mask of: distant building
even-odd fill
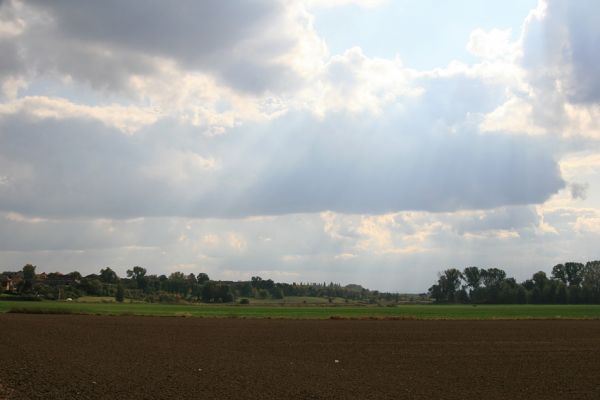
[[[64,275],[60,273],[56,272],[54,273],[48,273],[50,274],[43,273],[36,275],[36,279],[34,284],[40,284],[50,286],[64,286],[78,283],[80,282],[70,275]]]
[[[22,272],[4,272],[0,274],[0,286],[2,289],[2,291],[10,292],[15,291],[17,286],[23,279]]]

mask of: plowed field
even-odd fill
[[[210,319],[155,317],[2,314],[0,318],[0,399],[530,399],[600,399],[600,321],[406,321]]]

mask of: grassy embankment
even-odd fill
[[[287,304],[216,305],[206,304],[175,305],[140,303],[125,303],[121,304],[105,302],[95,303],[88,301],[74,302],[43,301],[39,302],[22,302],[4,301],[0,302],[0,312],[63,313],[106,315],[136,315],[159,316],[262,318],[297,318],[320,319],[338,318],[415,319],[588,319],[600,319],[600,305],[418,305],[401,305],[390,307],[346,305],[306,305],[302,303],[295,305]]]

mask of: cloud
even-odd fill
[[[309,0],[305,2],[309,8],[328,8],[344,6],[349,5],[353,5],[366,8],[372,8],[380,6],[388,0]]]
[[[570,193],[573,200],[578,199],[585,200],[587,197],[587,193],[589,186],[589,184],[585,183],[570,183],[569,186]]]
[[[8,90],[4,81],[11,78],[16,80],[24,68],[23,59],[15,40],[23,31],[26,25],[23,19],[18,17],[13,7],[7,2],[0,2],[0,53],[2,56],[0,59],[0,81],[3,81],[2,90],[5,94]]]
[[[600,79],[596,71],[600,58],[596,49],[600,34],[594,11],[596,3],[588,0],[576,1],[557,0],[553,1],[541,1],[536,9],[526,18],[519,41],[512,43],[498,31],[486,32],[475,31],[471,38],[470,48],[485,58],[495,54],[509,54],[513,65],[521,73],[516,77],[520,84],[512,88],[505,102],[485,118],[481,129],[488,131],[508,131],[521,134],[543,134],[570,137],[600,138],[600,127],[597,122],[600,111]]]
[[[540,203],[564,186],[557,164],[541,144],[532,139],[499,135],[481,135],[466,128],[453,134],[422,125],[413,116],[393,113],[388,118],[350,115],[343,113],[318,118],[306,113],[290,114],[265,124],[235,128],[229,134],[216,137],[198,137],[190,127],[167,121],[145,128],[130,137],[90,119],[35,118],[21,112],[0,118],[0,162],[7,165],[6,182],[0,188],[0,209],[29,215],[119,218],[141,216],[234,217],[327,211],[378,214],[403,210],[445,211]]]
[[[598,237],[598,211],[594,209],[600,112],[594,46],[597,36],[592,3],[544,2],[526,19],[521,37],[511,42],[510,30],[474,30],[466,46],[479,61],[471,65],[454,62],[442,68],[420,71],[406,67],[402,60],[368,56],[371,49],[354,47],[332,56],[314,30],[311,9],[342,5],[375,6],[378,2],[360,0],[198,2],[131,1],[126,4],[50,1],[0,1],[0,186],[0,262],[17,267],[31,261],[47,269],[94,271],[107,264],[123,269],[140,264],[157,273],[180,269],[234,279],[262,271],[272,277],[358,282],[385,290],[426,290],[438,270],[451,265],[501,266],[525,279],[525,273],[575,257],[594,258]]]
[[[499,59],[508,59],[510,62],[516,55],[517,49],[517,45],[510,40],[511,33],[510,29],[504,30],[494,29],[490,31],[485,31],[481,29],[477,29],[471,33],[467,47],[468,51],[477,56],[486,59],[496,60]]]
[[[123,106],[118,104],[90,106],[73,103],[65,99],[57,98],[51,98],[43,96],[32,96],[30,97],[22,97],[11,102],[0,104],[0,115],[23,114],[36,118],[43,119],[49,118],[58,119],[76,119],[87,118],[99,120],[108,126],[112,126],[126,133],[133,133],[143,127],[154,123],[159,119],[160,115],[156,110],[134,106]]]
[[[530,16],[526,26],[523,41],[523,64],[529,70],[531,78],[538,90],[564,95],[567,101],[571,103],[597,103],[600,99],[600,79],[596,73],[596,67],[600,61],[596,45],[600,37],[600,31],[593,10],[596,4],[593,0],[575,1],[558,0],[554,1],[543,2],[537,14]]]
[[[326,218],[315,214],[299,214],[270,217],[234,219],[139,218],[130,220],[73,219],[61,220],[30,218],[16,214],[0,214],[0,259],[5,268],[16,269],[31,261],[44,271],[70,271],[76,269],[84,273],[97,272],[102,266],[111,266],[122,274],[133,265],[144,265],[152,274],[185,269],[191,272],[208,272],[213,279],[237,279],[258,274],[266,278],[280,277],[283,281],[304,280],[332,280],[344,283],[358,282],[372,288],[387,290],[426,291],[439,270],[449,266],[477,265],[481,267],[499,266],[520,279],[526,279],[535,271],[568,260],[592,259],[597,248],[599,215],[596,209],[564,208],[540,210],[541,216],[555,227],[556,232],[551,235],[538,231],[532,209],[525,207],[509,207],[493,210],[482,210],[451,213],[405,212],[377,216],[368,216],[327,213]],[[331,222],[342,235],[329,235]],[[231,245],[244,242],[243,252]]]
[[[539,225],[540,219],[538,214],[534,207],[518,206],[514,207],[502,207],[487,211],[469,212],[452,217],[450,217],[457,232],[462,234],[467,233],[478,233],[488,231],[514,231],[526,228],[533,228]]]
[[[23,3],[9,2],[3,6],[17,16],[10,22],[23,21],[25,27],[14,34],[12,40],[25,59],[29,73],[66,75],[105,90],[128,91],[131,77],[140,76],[151,76],[159,72],[165,62],[173,62],[182,73],[203,72],[215,77],[225,84],[238,90],[253,93],[290,90],[300,83],[319,62],[326,49],[312,28],[311,17],[300,4],[256,1],[201,2],[184,0],[172,5],[161,1],[133,1],[125,4],[117,1],[100,4],[93,1],[80,2],[75,8],[69,1],[46,2],[34,1]],[[16,54],[4,60],[17,60]]]
[[[14,15],[26,22],[15,40],[34,71],[70,76],[76,94],[79,83],[89,81],[101,88],[126,87],[137,92],[138,102],[86,105],[67,97],[23,96],[0,105],[0,166],[4,166],[0,197],[0,210],[52,217],[123,218],[157,216],[198,217],[237,217],[331,211],[343,213],[383,214],[405,210],[438,212],[542,203],[565,185],[554,157],[542,140],[504,135],[504,131],[481,136],[478,125],[505,97],[505,83],[508,79],[489,63],[474,67],[452,65],[445,69],[421,72],[404,68],[400,59],[369,58],[357,47],[325,60],[322,44],[311,27],[311,16],[297,3],[200,4],[186,1],[171,6],[159,1],[113,8],[86,2],[76,9],[63,2],[8,3]],[[254,95],[224,76],[242,58],[245,66],[236,69],[239,80],[253,67],[253,58],[273,61],[278,68],[299,72],[297,61],[315,61],[319,66],[304,82],[308,84],[288,98]],[[472,50],[503,65],[509,62],[494,55],[511,46],[503,32],[478,33],[472,37]],[[269,79],[280,79],[267,68],[260,73]],[[492,39],[501,44],[494,50],[485,44]],[[216,22],[231,14],[231,20],[222,26]],[[285,29],[276,36],[273,31],[285,23]],[[145,23],[129,24],[135,17]],[[207,26],[197,23],[209,18]]]
[[[443,132],[430,131],[430,127],[413,125],[414,114],[384,122],[344,115],[325,119],[317,124],[304,120],[300,123],[286,119],[279,121],[271,129],[287,137],[292,145],[288,151],[272,151],[275,155],[255,186],[249,189],[248,206],[260,209],[263,213],[300,212],[331,210],[348,213],[382,213],[400,210],[416,210],[443,211],[470,208],[486,208],[510,204],[522,204],[542,202],[563,184],[555,164],[541,148],[535,150],[536,144],[526,150],[527,144],[501,136],[481,136],[473,132],[464,131],[453,135]],[[302,127],[303,136],[295,130],[298,125]],[[274,147],[265,142],[264,147]]]
[[[327,113],[340,111],[380,113],[386,105],[399,101],[404,98],[409,98],[421,95],[424,90],[415,83],[415,72],[404,67],[399,59],[391,60],[380,58],[368,58],[359,47],[352,47],[342,54],[332,56],[327,62],[319,75],[314,76],[315,81],[304,90],[298,94],[300,106],[297,108],[305,108],[321,116]]]

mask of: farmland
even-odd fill
[[[600,320],[453,321],[423,320],[285,320],[214,318],[148,318],[133,316],[43,315],[0,314],[0,351],[3,355],[0,367],[0,398],[12,400],[31,399],[109,399],[113,398],[178,399],[182,398],[257,399],[426,399],[435,398],[454,399],[475,398],[498,399],[600,399]]]
[[[287,303],[266,303],[253,305],[183,304],[179,305],[140,303],[91,302],[89,298],[81,302],[68,302],[48,301],[32,302],[0,301],[0,312],[66,313],[104,315],[176,316],[186,317],[247,318],[277,318],[308,319],[351,318],[362,319],[368,318],[389,319],[600,319],[600,305],[433,305],[429,304],[421,305],[364,306],[352,305]]]

